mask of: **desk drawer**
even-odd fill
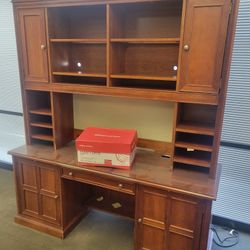
[[[74,180],[88,184],[89,184],[109,189],[125,193],[135,195],[135,184],[125,181],[121,180],[121,181],[114,180],[111,178],[105,177],[92,173],[88,173],[81,171],[72,170],[72,169],[63,168],[63,173],[62,177],[67,179]]]

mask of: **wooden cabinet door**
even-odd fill
[[[230,10],[230,0],[187,0],[185,20],[183,29],[183,40],[181,44],[179,75],[178,80],[178,90],[183,91],[214,93],[218,93],[220,86],[223,57],[226,38],[228,21]]]
[[[49,166],[49,165],[42,164],[38,166],[39,185],[39,189],[40,213],[41,217],[46,220],[53,223],[60,224],[61,219],[60,200],[60,177],[57,169],[58,168]]]
[[[46,34],[45,15],[43,7],[36,9],[26,9],[18,11],[18,17],[19,31],[21,43],[20,48],[23,72],[25,81],[42,82],[48,82],[48,59],[46,43]]]
[[[145,250],[161,250],[166,249],[166,225],[167,203],[167,197],[166,193],[161,191],[149,188],[143,187],[139,187],[137,194],[136,215],[136,249]]]
[[[26,215],[32,216],[55,224],[61,224],[61,213],[60,204],[61,200],[60,195],[60,177],[58,168],[49,165],[34,161],[29,160],[19,159],[15,164],[15,169],[17,184],[18,199],[18,203],[19,213]]]
[[[36,166],[32,163],[34,162],[23,160],[19,160],[17,164],[15,164],[15,169],[17,180],[17,190],[19,194],[19,202],[18,206],[19,210],[19,213],[32,216],[38,217],[39,215],[39,190],[37,177]]]
[[[199,200],[194,199],[184,196],[174,194],[169,197],[169,213],[167,226],[168,228],[168,233],[167,240],[168,250],[198,250],[200,241],[200,234],[202,221],[203,207]]]

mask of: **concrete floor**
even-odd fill
[[[0,250],[72,250],[133,250],[133,221],[116,216],[109,215],[104,213],[94,211],[84,218],[78,226],[70,233],[66,239],[62,240],[16,224],[13,222],[13,218],[16,213],[16,204],[14,187],[13,182],[13,172],[1,169],[0,170]],[[250,250],[250,235],[240,233],[240,242],[237,246],[228,249],[235,250]],[[214,245],[212,249],[213,250],[223,249]]]

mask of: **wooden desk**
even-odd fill
[[[127,217],[135,221],[135,249],[143,249],[160,250],[164,249],[175,250],[206,250],[207,238],[210,222],[212,200],[216,199],[219,177],[218,173],[215,179],[210,179],[207,174],[179,169],[170,170],[170,160],[152,152],[142,150],[138,150],[133,168],[129,171],[98,167],[78,167],[76,153],[74,145],[70,145],[55,151],[53,147],[38,145],[26,145],[10,151],[13,158],[16,186],[18,211],[15,221],[20,224],[63,238],[73,229],[90,208],[99,209]]]

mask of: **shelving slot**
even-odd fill
[[[31,127],[31,138],[32,138],[45,141],[49,141],[53,142],[54,140],[53,136],[53,132],[52,129],[39,127]]]
[[[181,18],[182,6],[181,1],[165,1],[167,2],[143,3],[128,3],[112,5],[111,8],[111,37],[114,38],[178,38],[180,35]]]
[[[128,78],[118,78],[112,77],[112,86],[116,87],[131,88],[153,89],[158,90],[175,90],[176,86],[176,83],[172,81],[167,81],[159,80],[161,81],[153,80],[149,80],[137,79],[136,77],[132,79]]]
[[[49,38],[56,39],[69,39],[73,38],[88,39],[102,39],[106,38],[106,5],[96,5],[92,6],[58,7],[48,8]]]
[[[30,143],[41,143],[48,142],[50,146],[54,142],[53,131],[52,113],[51,108],[51,99],[50,92],[40,91],[27,91],[26,94],[27,105],[29,118],[28,120],[29,122],[29,139]]]
[[[175,149],[174,162],[183,163],[185,164],[197,166],[209,168],[210,167],[211,157],[211,152],[207,152],[199,150],[190,150],[190,151],[187,149],[176,147]]]
[[[167,81],[176,81],[177,68],[178,62],[178,55],[179,47],[175,45],[155,44],[113,44],[111,49],[112,53],[112,61],[111,78],[128,79],[150,80]]]
[[[42,115],[32,114],[30,116],[30,125],[33,127],[40,127],[49,128],[53,128],[52,121],[52,120],[51,116]]]
[[[187,133],[178,132],[176,135],[175,146],[176,147],[187,149],[201,150],[203,151],[212,152],[213,150],[213,136],[203,135]]]
[[[215,131],[215,122],[216,116],[217,106],[209,105],[197,104],[193,104],[181,103],[180,105],[179,103],[178,113],[178,117],[176,127],[176,131],[179,132],[193,133],[194,134],[214,135]]]
[[[52,47],[52,73],[54,82],[58,82],[60,81],[65,82],[64,78],[70,82],[79,82],[88,84],[90,78],[103,78],[101,82],[103,83],[106,82],[106,46],[101,44],[88,44],[66,43],[55,43]],[[75,77],[79,79],[74,80]],[[99,81],[96,82],[98,85]]]
[[[50,94],[49,92],[35,91],[28,91],[26,92],[27,98],[27,102],[28,110],[30,114],[45,115],[50,116],[51,114],[51,107],[50,98]]]

